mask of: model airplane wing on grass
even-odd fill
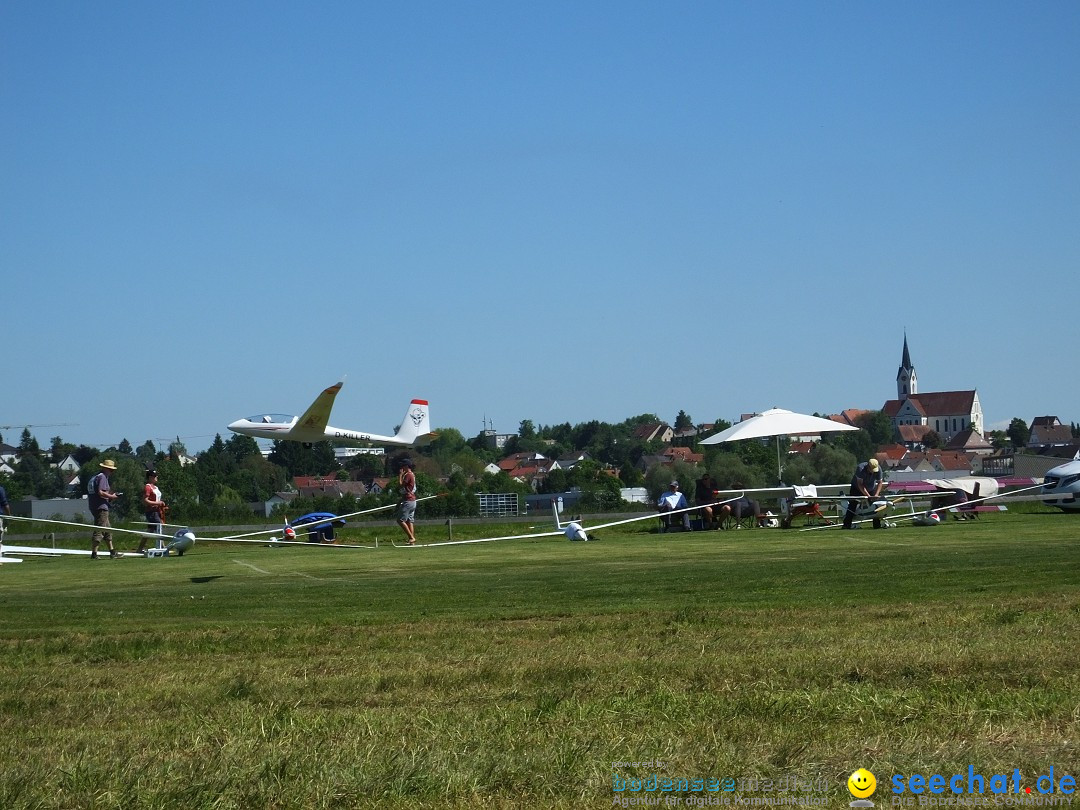
[[[556,527],[552,530],[534,533],[490,537],[456,541],[444,541],[422,544],[398,546],[405,548],[428,548],[485,543],[509,540],[531,539],[562,536],[573,541],[589,541],[588,532],[594,532],[599,530],[646,520],[656,520],[661,518],[699,510],[706,506],[716,506],[733,501],[741,496],[741,492],[737,497],[709,504],[692,506],[663,512],[644,513],[633,517],[600,524],[586,528],[578,521],[562,522],[557,507],[553,509]]]
[[[373,444],[394,447],[411,447],[427,445],[436,437],[430,426],[429,404],[427,400],[413,399],[393,437],[331,426],[328,422],[336,396],[343,385],[342,381],[323,390],[301,416],[265,412],[232,422],[227,427],[232,432],[257,438],[312,443],[327,441],[348,444]]]
[[[113,527],[108,530],[114,533],[133,535],[160,541],[157,548],[148,549],[145,554],[136,552],[119,552],[120,556],[141,557],[181,556],[195,545],[196,541],[260,545],[265,547],[300,546],[327,549],[373,549],[377,546],[340,543],[322,543],[290,539],[286,530],[288,523],[280,527],[243,534],[219,536],[199,535],[191,528],[183,527],[172,535],[163,535],[146,531]],[[29,546],[11,546],[0,543],[0,557],[5,561],[18,562],[13,558],[3,557],[8,552],[46,556],[60,556],[65,555],[88,556],[92,553],[88,550]],[[29,518],[18,516],[4,516],[9,520],[70,526],[86,530],[94,530],[92,524],[41,518]],[[397,503],[331,517],[334,522],[343,522],[348,518],[397,508]],[[426,496],[417,499],[418,503],[446,495],[441,494]]]

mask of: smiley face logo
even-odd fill
[[[859,799],[863,799],[872,795],[876,788],[876,779],[872,773],[864,768],[860,768],[850,775],[847,782],[850,793],[855,797]]]

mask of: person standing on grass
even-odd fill
[[[110,523],[110,503],[118,498],[117,494],[112,492],[110,488],[110,477],[116,470],[116,463],[111,459],[106,459],[99,464],[101,471],[91,479],[88,489],[90,511],[94,517],[95,529],[92,535],[91,544],[91,560],[98,560],[98,549],[103,538],[106,542],[111,558],[116,558],[120,555],[114,548]]]
[[[5,489],[0,485],[0,515],[11,515],[11,511],[10,506]],[[6,528],[2,519],[0,516],[0,546],[2,546],[3,534]]]
[[[416,479],[413,471],[414,463],[411,459],[406,457],[401,460],[400,464],[398,481],[401,500],[398,507],[398,523],[402,528],[408,538],[408,545],[415,545],[416,540],[414,526],[416,506]]]
[[[884,486],[884,480],[880,470],[880,464],[876,458],[871,458],[866,462],[860,463],[857,467],[851,482],[848,504],[843,523],[843,529],[854,529],[853,522],[859,502],[865,497],[869,505],[879,496]],[[873,520],[873,527],[877,529],[882,527],[881,518],[875,513]]]
[[[157,486],[158,476],[156,470],[151,469],[146,472],[146,482],[143,495],[143,503],[148,532],[163,535],[164,516],[166,508],[161,491]],[[140,554],[144,551],[147,543],[147,537],[143,536],[140,540],[137,550]],[[158,548],[162,545],[159,541]]]

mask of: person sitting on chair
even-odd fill
[[[670,516],[663,514],[674,510],[685,509],[688,505],[685,496],[679,489],[679,482],[674,480],[670,483],[668,491],[659,498],[657,502],[665,532],[670,526]],[[684,511],[682,515],[682,523],[684,531],[690,531],[689,513]]]
[[[717,509],[721,526],[728,517],[733,517],[737,522],[752,515],[754,519],[754,525],[758,524],[760,517],[760,506],[758,502],[743,495],[742,497],[729,503],[724,504]],[[740,482],[735,482],[731,489],[745,489],[744,485]]]
[[[710,474],[706,473],[696,482],[695,499],[695,504],[702,507],[700,510],[703,528],[707,530],[713,528],[714,510],[713,504],[716,500],[716,485]]]

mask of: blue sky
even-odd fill
[[[655,414],[672,422],[681,408],[699,423],[775,406],[809,412],[878,407],[893,396],[905,329],[922,391],[977,389],[990,427],[1046,414],[1080,422],[1080,377],[1074,369],[1080,213],[1080,3],[717,2],[375,3],[333,2],[9,2],[0,6],[0,288],[4,357],[0,424],[76,424],[32,429],[43,445],[54,435],[91,445],[182,436],[191,451],[204,448],[231,420],[263,410],[298,414],[322,388],[347,375],[332,421],[340,426],[388,433],[413,397],[430,400],[434,424],[474,436],[489,418],[497,429]]]

